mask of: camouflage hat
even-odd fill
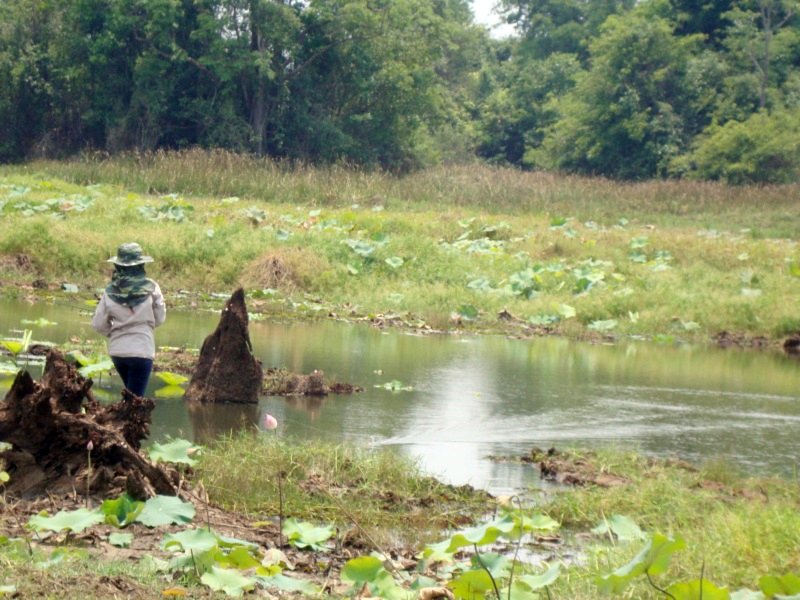
[[[125,243],[119,246],[116,256],[111,257],[108,261],[120,266],[133,266],[153,262],[153,258],[142,254],[142,249],[138,243],[132,242],[130,243]]]

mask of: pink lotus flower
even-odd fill
[[[278,425],[276,418],[270,414],[265,413],[263,420],[263,425],[264,429],[271,430],[276,429]]]

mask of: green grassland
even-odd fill
[[[675,182],[629,184],[516,171],[479,165],[443,167],[399,177],[338,167],[320,168],[281,164],[218,152],[193,151],[173,154],[135,155],[0,167],[0,278],[7,294],[38,279],[49,283],[69,281],[88,291],[104,284],[110,271],[105,261],[122,241],[136,240],[156,259],[148,271],[169,294],[179,289],[223,293],[243,285],[250,295],[268,299],[264,309],[303,315],[330,314],[353,318],[387,316],[399,323],[438,330],[510,331],[517,334],[554,333],[574,338],[636,336],[647,339],[704,341],[725,330],[749,338],[764,336],[775,341],[800,329],[800,198],[797,186],[754,188]]]

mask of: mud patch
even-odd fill
[[[0,271],[9,271],[18,274],[27,274],[32,273],[35,271],[32,259],[27,255],[23,253],[13,255],[4,255],[0,256]]]
[[[363,391],[363,387],[347,383],[333,381],[329,382],[325,379],[324,372],[320,370],[315,370],[308,374],[301,374],[293,373],[281,368],[270,368],[265,371],[263,393],[270,395],[291,396],[315,396],[320,397],[332,394],[350,394]]]
[[[785,353],[792,356],[800,357],[800,333],[795,333],[785,339],[782,344],[782,348]]]
[[[751,336],[741,333],[722,331],[711,337],[714,344],[722,348],[737,347],[741,348],[764,349],[770,347],[770,341],[767,337],[761,336]]]
[[[591,485],[607,488],[625,485],[630,482],[627,478],[605,471],[593,461],[594,454],[590,453],[576,455],[562,452],[552,448],[546,451],[539,448],[533,448],[525,461],[538,464],[540,475],[543,480],[566,485],[584,486]]]

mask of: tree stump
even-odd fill
[[[121,401],[107,406],[99,405],[91,392],[92,380],[82,377],[58,350],[52,349],[48,352],[41,382],[36,383],[27,371],[20,371],[0,406],[0,440],[12,446],[0,455],[11,478],[4,491],[22,497],[36,496],[44,493],[59,494],[71,492],[107,495],[125,490],[141,500],[156,494],[173,495],[177,492],[171,476],[166,470],[151,463],[139,453],[141,441],[148,435],[153,400],[136,396],[124,389]]]
[[[263,371],[260,362],[254,357],[248,329],[248,318],[243,289],[239,287],[226,303],[215,331],[204,340],[200,352],[199,358],[184,396],[186,400],[197,402],[257,403],[263,380]]]

